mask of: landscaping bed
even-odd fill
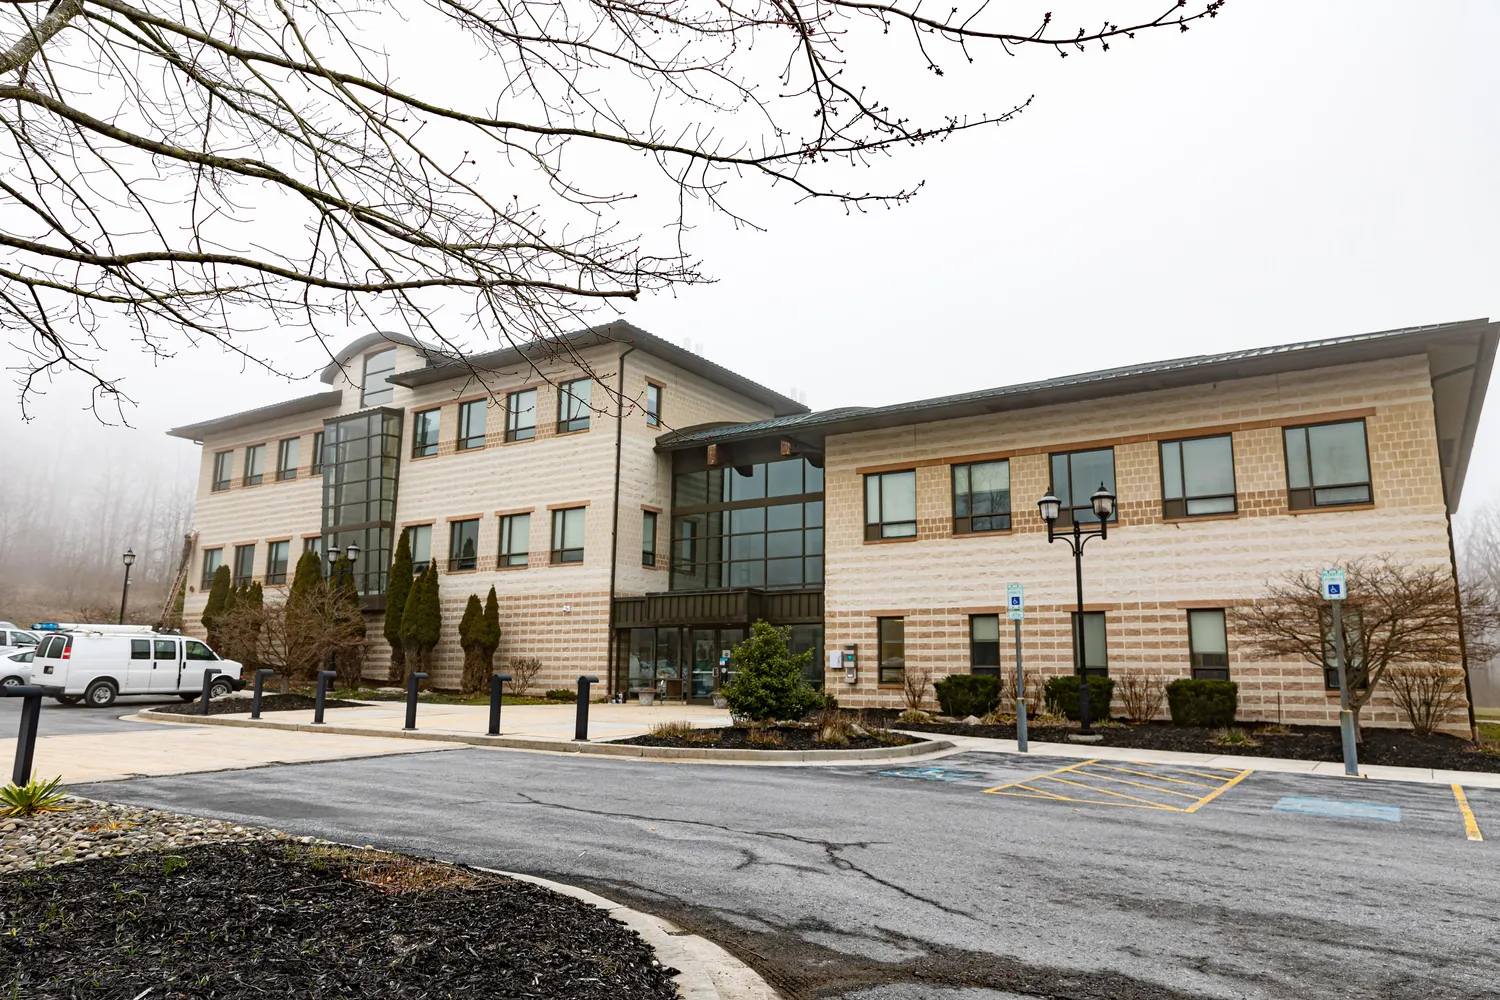
[[[1337,762],[1343,760],[1341,737],[1338,727],[1285,726],[1285,733],[1265,732],[1266,724],[1246,724],[1235,728],[1251,741],[1246,743],[1223,741],[1223,730],[1156,723],[1137,725],[1114,723],[1093,727],[1102,740],[1096,745],[1168,751]],[[1358,757],[1363,764],[1456,770],[1500,772],[1500,751],[1476,749],[1470,741],[1439,733],[1424,739],[1404,730],[1365,727]],[[902,730],[1012,740],[1017,737],[1014,722],[994,725],[941,722],[907,724],[884,721],[888,725],[899,725]],[[1038,724],[1031,721],[1027,730],[1031,741],[1063,743],[1079,730],[1077,725]]]
[[[298,693],[282,694],[266,694],[262,695],[261,712],[294,711],[313,711],[316,707],[316,698]],[[250,713],[251,709],[251,699],[243,697],[223,697],[210,700],[207,715]],[[196,701],[153,707],[149,712],[186,715],[203,714],[201,704]],[[330,698],[325,698],[325,708],[360,707],[358,702]]]
[[[158,997],[203,998],[389,998],[468,997],[668,1000],[677,996],[672,969],[661,966],[641,938],[597,908],[533,884],[385,852],[285,840],[276,842],[220,843],[86,860],[0,876],[6,933],[0,936],[0,995],[47,999]],[[55,823],[55,814],[27,819],[23,823]]]
[[[926,741],[919,738],[884,730],[867,731],[857,726],[842,731],[838,739],[822,739],[826,735],[820,727],[791,724],[749,727],[741,726],[693,728],[659,727],[653,733],[612,742],[642,746],[718,749],[787,751],[832,750],[864,750],[882,747],[903,746]]]

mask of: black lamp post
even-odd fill
[[[1089,704],[1089,691],[1086,661],[1082,569],[1081,560],[1085,543],[1092,537],[1107,538],[1108,519],[1114,514],[1116,497],[1101,483],[1100,487],[1091,497],[1092,508],[1099,520],[1099,528],[1086,530],[1082,529],[1076,516],[1069,516],[1072,523],[1072,536],[1054,534],[1055,523],[1060,514],[1061,501],[1048,489],[1047,494],[1038,501],[1039,514],[1047,526],[1049,544],[1061,537],[1067,542],[1075,558],[1075,570],[1077,609],[1075,646],[1080,682],[1079,702],[1080,718],[1080,736],[1091,736]]]
[[[329,565],[329,578],[334,583],[336,592],[341,591],[346,568],[344,564],[339,562],[340,552],[335,546],[328,551]],[[347,557],[347,570],[351,577],[360,554],[360,547],[352,541],[347,547],[344,553]],[[336,650],[330,650],[328,670],[336,670]]]
[[[125,568],[124,583],[122,589],[122,598],[119,616],[119,624],[124,624],[126,614],[128,598],[128,590],[131,567],[136,558],[132,549],[128,549],[122,557]]]

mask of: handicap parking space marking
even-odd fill
[[[1249,770],[1125,761],[1091,759],[987,789],[985,793],[1043,800],[1129,807],[1193,814],[1253,773]]]
[[[1282,796],[1274,806],[1272,811],[1294,813],[1338,819],[1353,819],[1400,823],[1402,818],[1401,806],[1370,802],[1294,796]]]
[[[910,767],[898,769],[878,771],[878,776],[932,781],[951,782],[973,781],[985,777],[981,772],[961,770],[941,767]]]

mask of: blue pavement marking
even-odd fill
[[[1274,811],[1298,813],[1344,819],[1361,819],[1400,823],[1402,811],[1400,807],[1375,803],[1300,797],[1282,797],[1274,807]]]
[[[914,767],[877,772],[880,776],[939,781],[953,782],[978,779],[984,777],[981,772],[959,770],[939,767]]]

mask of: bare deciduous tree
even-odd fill
[[[509,673],[511,677],[510,685],[512,692],[518,695],[525,695],[534,685],[543,665],[541,659],[536,657],[518,657],[510,660],[508,666]]]
[[[215,630],[223,647],[219,652],[249,667],[271,667],[288,679],[309,680],[334,654],[341,686],[355,686],[359,682],[366,639],[363,623],[349,613],[347,596],[323,582],[298,595],[287,593],[267,600],[260,606],[241,602],[215,618]]]
[[[1166,683],[1164,678],[1155,674],[1143,674],[1126,670],[1117,681],[1115,690],[1125,710],[1126,717],[1132,722],[1139,724],[1149,722],[1160,714],[1166,702]]]
[[[931,687],[934,671],[930,665],[914,665],[908,661],[903,669],[902,680],[904,701],[908,710],[921,711],[927,690]]]
[[[1397,705],[1406,716],[1415,734],[1424,737],[1429,736],[1443,725],[1463,705],[1464,691],[1462,671],[1450,667],[1403,665],[1398,664],[1389,668],[1386,683]]]
[[[1342,615],[1350,703],[1358,733],[1360,713],[1394,665],[1457,669],[1462,662],[1459,607],[1452,571],[1446,566],[1417,566],[1384,557],[1352,562],[1346,566],[1347,594]],[[1322,599],[1320,575],[1308,570],[1269,583],[1265,597],[1231,612],[1236,630],[1252,652],[1267,657],[1298,658],[1322,670],[1334,664],[1332,620],[1328,602]],[[1463,612],[1466,628],[1491,633],[1500,622],[1500,612],[1492,591],[1465,589]]]
[[[309,0],[0,0],[0,142],[3,146],[0,315],[14,337],[23,404],[41,377],[71,371],[91,381],[96,405],[125,398],[102,357],[115,347],[125,323],[144,350],[164,358],[180,343],[212,343],[273,369],[253,332],[270,326],[343,336],[350,322],[387,330],[394,324],[461,357],[453,322],[435,323],[436,310],[466,308],[470,326],[486,338],[515,343],[557,331],[599,305],[705,278],[683,244],[693,200],[746,222],[726,196],[729,183],[754,176],[804,199],[833,199],[854,210],[905,202],[917,186],[865,192],[847,185],[848,169],[916,145],[1009,120],[1030,102],[1024,96],[989,110],[957,106],[989,90],[957,85],[961,98],[932,116],[899,111],[875,84],[916,101],[881,72],[930,71],[1017,49],[1048,49],[1062,56],[1099,50],[1156,27],[1182,32],[1219,12],[1224,0],[1169,0],[1128,21],[1059,28],[1050,13],[1028,28],[1011,27],[987,0],[934,12],[899,0],[435,0],[425,4],[324,4]],[[441,66],[421,65],[415,52],[442,53]],[[415,80],[436,70],[448,91]]]

